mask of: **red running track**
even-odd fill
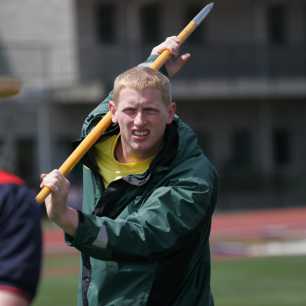
[[[213,220],[212,231],[212,241],[217,240],[225,240],[238,239],[242,240],[247,239],[268,239],[285,237],[288,238],[292,237],[295,238],[306,237],[306,207],[304,208],[272,209],[268,210],[260,210],[243,212],[225,213],[216,213]],[[74,249],[65,245],[64,239],[61,230],[54,228],[44,230],[44,249],[46,253],[59,253],[64,252],[77,253]]]

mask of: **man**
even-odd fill
[[[36,204],[33,192],[28,189],[20,178],[6,171],[0,170],[0,270],[0,306],[26,306],[30,305],[34,298],[37,288],[40,274],[42,253],[41,212],[40,207]]]
[[[210,290],[210,264],[209,237],[212,217],[216,200],[216,174],[214,168],[203,154],[191,129],[175,114],[176,106],[172,100],[169,79],[162,74],[147,67],[136,67],[125,72],[117,77],[114,83],[113,93],[105,100],[87,117],[83,129],[82,136],[86,135],[109,108],[112,114],[113,124],[90,151],[84,160],[84,193],[82,213],[66,206],[69,183],[56,169],[43,177],[41,187],[46,186],[53,191],[46,201],[47,215],[64,230],[68,242],[82,252],[81,290],[79,296],[79,305],[89,306],[136,306],[140,305],[153,306],[173,305],[182,306],[203,305],[207,306],[214,305]],[[151,59],[167,48],[177,56],[179,44],[176,37],[170,37],[162,44],[153,49]],[[190,56],[185,54],[172,61],[167,67],[169,74],[173,76]]]

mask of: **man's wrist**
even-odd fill
[[[60,227],[61,227],[64,232],[72,236],[74,236],[79,224],[79,219],[78,212],[74,209],[70,207],[66,207],[68,208],[57,218],[53,221]]]

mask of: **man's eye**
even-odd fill
[[[136,110],[132,108],[127,108],[123,110],[123,112],[129,115],[132,115],[136,113]]]
[[[145,109],[145,113],[149,115],[154,115],[158,113],[159,112],[155,109]]]

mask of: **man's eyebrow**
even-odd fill
[[[133,105],[126,105],[128,106],[123,106],[123,109],[128,108],[135,108],[135,106]]]
[[[143,109],[148,110],[158,110],[160,109],[154,106],[146,106],[144,107],[143,108]]]
[[[136,103],[130,102],[130,103],[123,105],[122,108],[133,108],[137,107]]]

